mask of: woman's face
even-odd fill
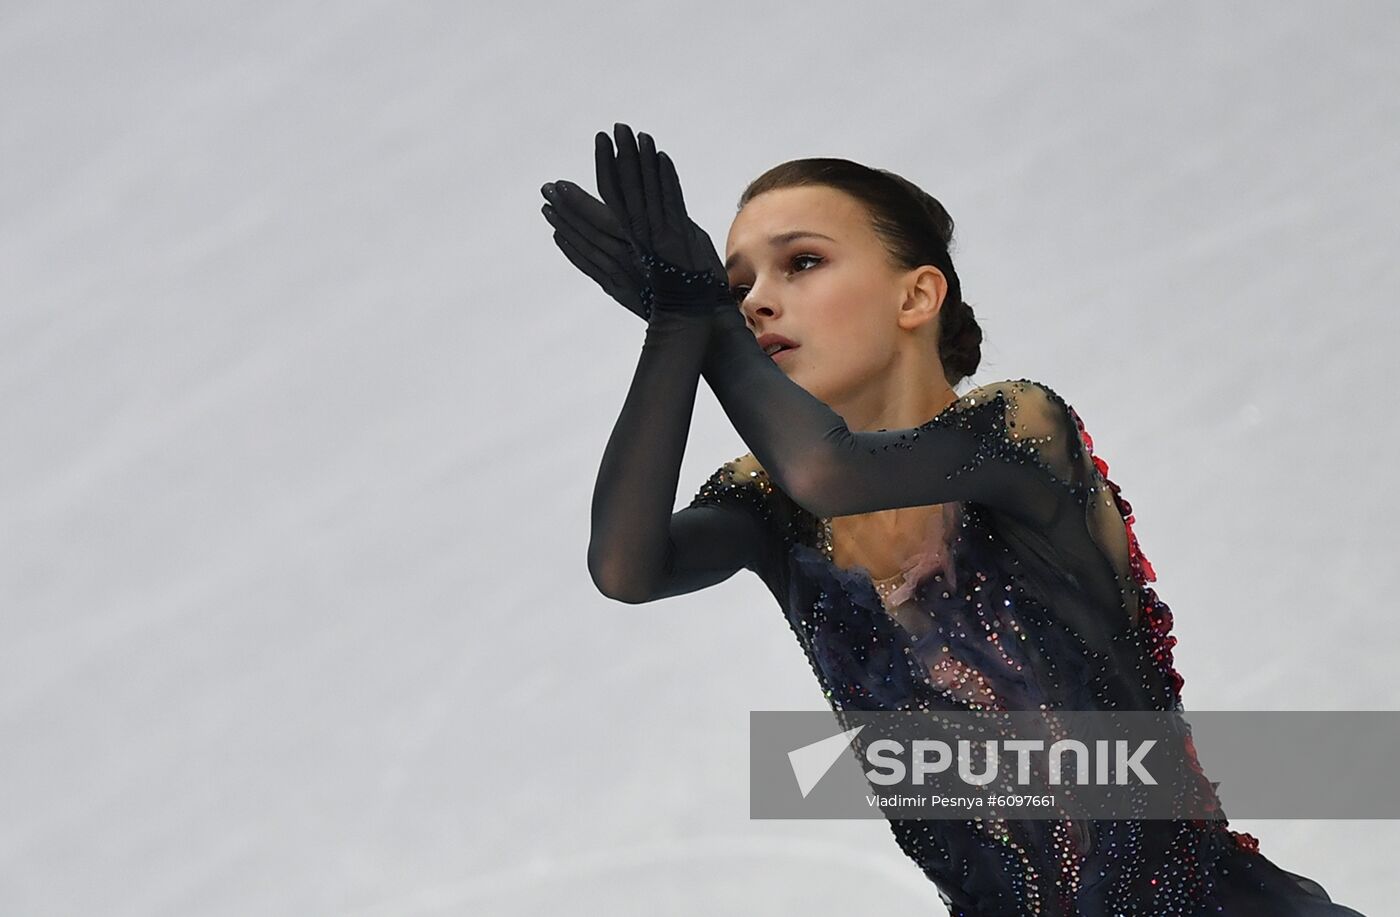
[[[859,398],[899,360],[913,358],[916,353],[910,332],[927,323],[922,335],[933,331],[938,303],[918,302],[913,272],[897,268],[870,223],[864,207],[855,198],[828,186],[805,186],[770,190],[750,200],[735,217],[726,241],[727,274],[748,326],[757,338],[772,332],[790,339],[798,346],[774,358],[786,374],[811,394],[832,406]],[[934,282],[925,270],[917,288],[928,293]]]

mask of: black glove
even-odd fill
[[[651,137],[644,132],[635,141],[629,126],[617,122],[614,127],[617,146],[616,156],[608,136],[600,131],[595,137],[595,156],[599,193],[630,241],[631,269],[644,279],[639,298],[642,316],[649,318],[654,309],[705,311],[720,305],[735,305],[722,260],[708,235],[689,218],[674,165],[666,153],[657,151]]]
[[[600,286],[604,292],[637,316],[646,319],[649,315],[642,303],[642,292],[647,282],[627,234],[608,207],[574,183],[559,181],[546,184],[541,190],[548,203],[542,206],[542,213],[554,229],[553,239],[560,250],[571,263]]]

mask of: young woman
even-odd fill
[[[959,397],[953,387],[977,369],[981,334],[949,256],[954,223],[939,202],[896,174],[837,159],[800,159],[772,168],[745,189],[721,259],[707,235],[688,218],[673,163],[648,137],[620,124],[595,138],[600,203],[573,183],[546,184],[544,212],[566,257],[648,324],[633,382],[603,457],[595,491],[588,564],[598,589],[621,602],[642,603],[715,585],[744,567],[757,573],[777,599],[834,710],[1180,710],[1180,678],[1172,668],[1171,614],[1148,584],[1156,577],[1133,536],[1131,512],[1074,410],[1047,385],[1025,379],[982,385]],[[889,819],[898,843],[936,885],[954,917],[1034,915],[1358,915],[1332,902],[1318,884],[1281,869],[1259,854],[1254,838],[1229,830],[1223,820],[1061,822],[972,818],[968,821]],[[719,467],[685,509],[672,513],[698,381],[703,375],[751,452]]]

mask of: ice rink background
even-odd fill
[[[540,210],[539,185],[561,177],[593,187],[592,135],[620,120],[653,134],[676,161],[693,213],[721,247],[741,188],[770,165],[799,156],[837,155],[899,171],[941,199],[958,222],[957,266],[987,335],[978,383],[1025,376],[1047,382],[1076,407],[1136,513],[1136,530],[1174,616],[1187,709],[1400,709],[1394,398],[1400,235],[1400,11],[1380,3],[738,4],[489,5],[436,3],[47,4],[10,1],[0,20],[0,915],[424,915],[945,913],[933,887],[900,852],[884,822],[751,822],[747,812],[748,710],[822,708],[817,682],[769,594],[747,572],[707,591],[635,608],[599,596],[584,566],[593,475],[635,366],[643,328],[557,253]],[[1376,821],[1236,821],[1278,865],[1309,876],[1369,917],[1390,912],[1400,824]],[[717,464],[746,451],[705,389],[682,476],[681,506]]]

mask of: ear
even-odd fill
[[[946,277],[939,268],[930,265],[924,265],[909,272],[905,278],[905,299],[901,308],[900,325],[911,329],[924,323],[935,320],[947,295],[948,287]]]

